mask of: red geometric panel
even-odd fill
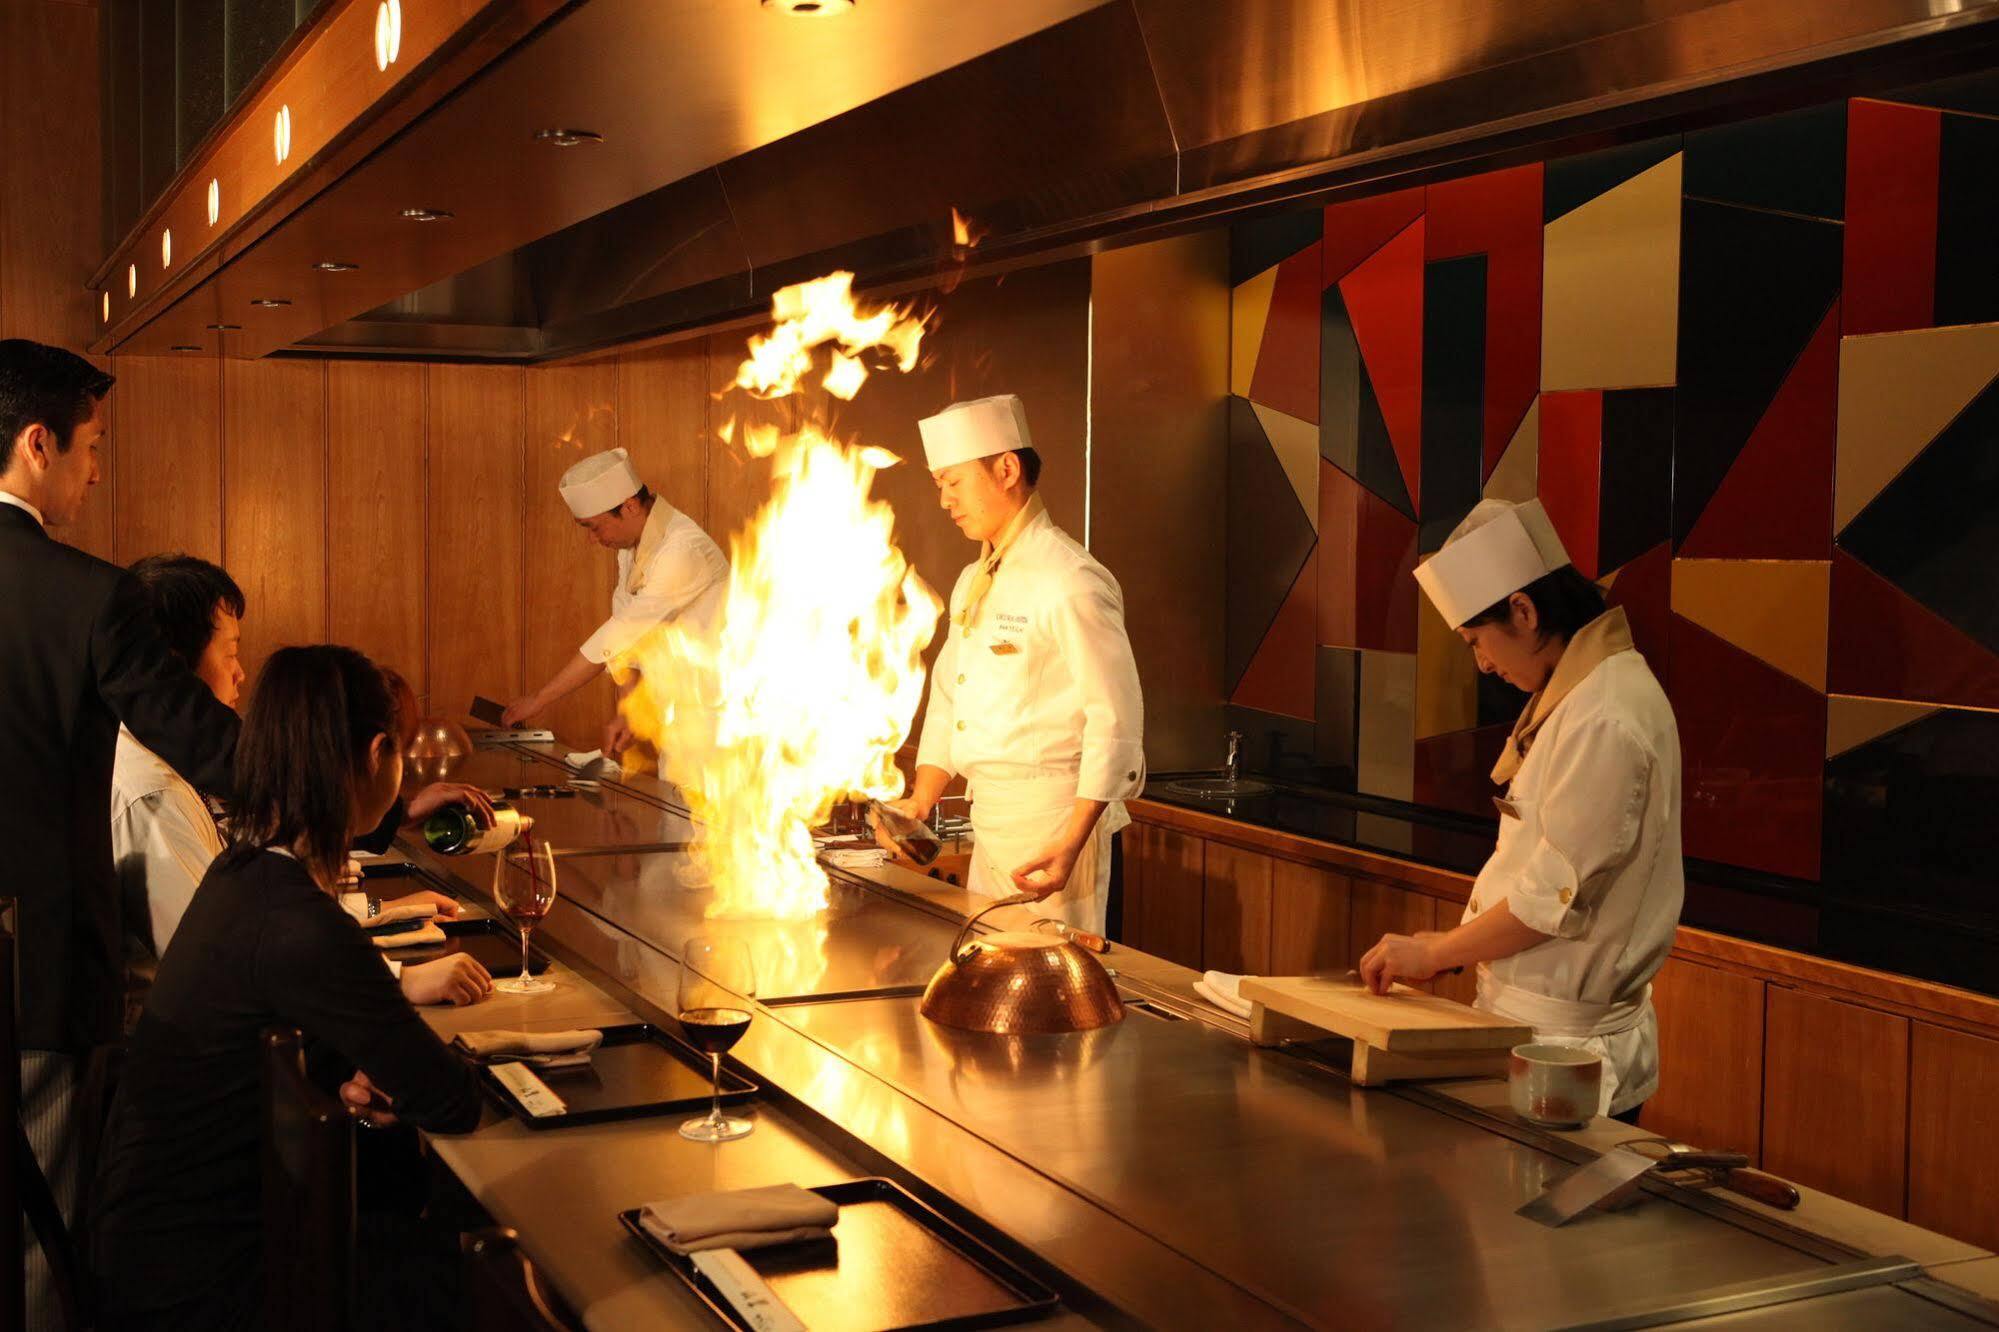
[[[1424,190],[1418,187],[1333,205],[1325,209],[1323,226],[1321,286],[1332,285],[1373,254],[1384,244],[1401,233],[1424,212]]]
[[[1416,652],[1418,590],[1413,576],[1417,558],[1418,525],[1339,469],[1321,460],[1320,505],[1318,643],[1330,646],[1401,652]]]
[[[1625,612],[1636,650],[1645,657],[1655,673],[1663,679],[1670,645],[1672,552],[1670,542],[1663,542],[1620,567],[1606,597],[1607,606],[1622,608]]]
[[[1588,390],[1541,394],[1538,494],[1575,567],[1588,578],[1599,577],[1598,562],[1603,407],[1601,391]]]
[[[1934,321],[1942,116],[1934,109],[1858,99],[1849,102],[1844,259],[1844,333],[1851,335],[1929,327]]]
[[[1492,799],[1500,792],[1489,776],[1512,728],[1510,724],[1498,724],[1418,739],[1415,745],[1413,787],[1415,803],[1453,810],[1480,817],[1492,817],[1495,811]]]
[[[1828,689],[1834,693],[1999,709],[1999,657],[1837,547],[1832,564]]]
[[[1421,513],[1420,480],[1424,274],[1424,222],[1419,218],[1338,282],[1412,505]]]
[[[1487,479],[1539,390],[1540,376],[1544,168],[1540,162],[1427,187],[1424,209],[1428,260],[1487,254],[1485,384],[1482,479]]]
[[[1832,502],[1837,403],[1841,301],[1835,300],[1694,526],[1681,551],[1683,557],[1710,558],[1827,560],[1832,542]]]
[[[1230,700],[1237,705],[1310,721],[1314,718],[1318,581],[1317,570],[1318,559],[1316,546],[1297,576],[1290,591]]]
[[[1296,418],[1315,423],[1319,422],[1319,391],[1321,298],[1319,246],[1312,245],[1279,263],[1250,389],[1249,398]]]
[[[1672,620],[1669,692],[1679,726],[1684,771],[1683,846],[1687,855],[1813,880],[1820,873],[1826,697],[1676,614]]]

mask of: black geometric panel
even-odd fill
[[[1684,541],[1836,295],[1841,280],[1842,228],[1835,223],[1688,199],[1683,209],[1678,347],[1678,379],[1672,528],[1676,544]]]
[[[1845,169],[1847,109],[1842,101],[1686,134],[1682,184],[1686,196],[1837,220],[1844,217]]]
[[[1681,149],[1681,136],[1669,136],[1549,161],[1544,170],[1544,222],[1549,222],[1633,178]]]
[[[1230,228],[1230,285],[1238,285],[1320,239],[1323,227],[1323,211],[1316,208],[1287,210],[1235,223]]]
[[[1316,541],[1314,530],[1247,399],[1231,396],[1229,403],[1229,452],[1226,527],[1226,695],[1234,692]]]
[[[1657,388],[1606,391],[1603,396],[1603,411],[1598,550],[1598,568],[1611,571],[1667,539],[1670,531],[1674,430],[1674,389]]]
[[[1419,551],[1434,551],[1481,497],[1486,309],[1487,257],[1476,255],[1427,264],[1424,291],[1421,475],[1423,479]]]
[[[1989,386],[1855,518],[1838,540],[1843,549],[1986,647],[1999,653],[1999,510],[1999,383]]]
[[[1882,94],[1882,100],[1982,115],[1999,115],[1999,71],[1981,70],[1976,72]]]
[[[1384,418],[1338,284],[1325,288],[1322,299],[1320,401],[1320,455],[1413,520],[1416,516]]]
[[[1948,113],[1942,117],[1935,289],[1935,321],[1940,326],[1999,321],[1999,121]]]

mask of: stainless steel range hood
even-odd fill
[[[1297,204],[1908,83],[1989,65],[1999,39],[1999,0],[1113,0],[817,124],[694,172],[502,255],[463,253],[457,274],[296,343],[296,352],[547,360],[754,317],[775,287],[838,265],[879,289],[917,287],[956,267],[993,270],[1201,224],[1237,211]],[[952,208],[971,216],[987,234],[971,252],[953,241]],[[509,60],[536,59],[533,42]]]

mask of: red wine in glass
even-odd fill
[[[702,1008],[681,1011],[678,1016],[687,1039],[704,1054],[715,1055],[725,1053],[737,1043],[750,1027],[751,1015],[747,1010],[731,1008]]]
[[[707,1116],[682,1123],[679,1132],[694,1141],[720,1143],[752,1133],[753,1121],[722,1115],[720,1101],[720,1057],[743,1037],[753,1017],[747,1002],[755,997],[755,975],[749,949],[740,938],[704,934],[687,940],[682,947],[677,1010],[685,1037],[710,1058],[712,1084],[711,1109]]]
[[[553,847],[534,841],[531,830],[524,833],[520,847],[496,855],[493,897],[497,906],[518,928],[521,943],[522,967],[519,976],[494,982],[495,991],[521,995],[541,994],[555,989],[554,982],[531,976],[529,942],[533,929],[548,915],[558,893]]]

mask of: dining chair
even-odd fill
[[[579,1332],[581,1325],[546,1285],[539,1271],[519,1248],[517,1232],[508,1227],[493,1227],[461,1235],[468,1325],[484,1332]]]
[[[354,1122],[343,1104],[317,1087],[306,1075],[302,1034],[295,1028],[277,1028],[264,1032],[264,1106],[262,1144],[262,1199],[265,1326],[287,1332],[345,1332],[352,1324],[355,1301],[354,1278],[357,1237]]]

